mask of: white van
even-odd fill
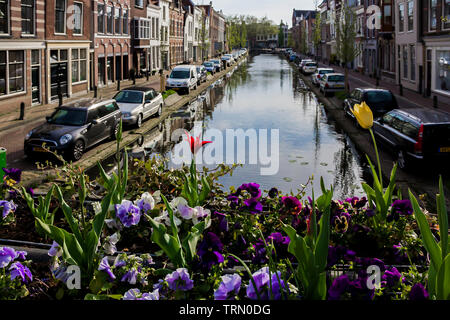
[[[166,90],[172,89],[176,91],[180,90],[185,91],[188,95],[193,88],[193,90],[197,89],[197,81],[198,83],[196,66],[190,65],[181,65],[175,67],[172,71],[169,77],[166,82]]]

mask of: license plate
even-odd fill
[[[440,152],[450,152],[450,147],[442,147],[441,149],[440,147]]]
[[[36,152],[47,152],[47,150],[43,149],[45,148],[39,147],[33,147],[33,151]]]
[[[343,85],[336,85],[333,87],[338,88],[342,88],[345,86]]]

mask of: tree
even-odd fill
[[[284,29],[284,24],[282,19],[279,28],[278,41],[278,45],[280,48],[284,47],[285,40]]]
[[[292,33],[291,31],[288,35],[288,39],[287,44],[288,48],[294,48],[295,44],[293,38]]]
[[[321,18],[321,14],[319,10],[318,11],[317,0],[315,2],[316,13],[315,20],[315,21],[313,29],[313,41],[315,53],[316,57],[318,54],[318,49],[321,43],[321,29],[322,25]]]
[[[301,26],[300,48],[300,51],[301,53],[306,55],[308,50],[307,35],[306,28],[305,26]]]
[[[209,54],[210,45],[209,41],[209,37],[208,33],[206,29],[206,24],[205,19],[207,18],[203,18],[202,21],[201,27],[199,31],[199,37],[200,41],[199,46],[202,53],[202,59],[203,61],[207,60],[204,58],[208,58]]]
[[[349,89],[348,72],[348,64],[352,62],[355,58],[361,54],[359,47],[355,45],[355,41],[357,32],[356,21],[357,21],[355,12],[346,4],[343,4],[341,11],[339,15],[336,19],[336,51],[338,59],[343,63],[345,72],[345,89],[348,93]]]

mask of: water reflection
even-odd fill
[[[201,121],[204,129],[212,128],[221,130],[232,129],[280,129],[280,168],[278,174],[271,176],[261,176],[259,165],[247,165],[238,169],[232,177],[223,177],[221,181],[225,188],[249,182],[258,182],[266,191],[274,186],[285,192],[295,191],[314,174],[314,190],[320,194],[320,175],[327,185],[333,184],[336,190],[335,198],[361,194],[360,187],[362,172],[358,156],[353,146],[328,117],[323,107],[312,93],[304,86],[297,73],[286,61],[275,55],[259,55],[251,58],[230,74],[212,85],[195,100],[174,113],[159,126],[146,134],[140,145],[136,144],[132,151],[133,156],[142,158],[158,154],[170,159],[173,147],[182,140],[171,141],[172,134],[176,129],[191,130],[195,122]],[[307,190],[311,195],[311,186]]]

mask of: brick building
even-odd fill
[[[59,89],[64,97],[69,97],[84,94],[89,90],[89,61],[91,14],[91,1],[53,0],[47,0],[45,3],[45,37],[46,41],[45,82],[45,102],[55,101],[58,97]]]
[[[137,76],[140,77],[145,76],[150,64],[150,40],[152,29],[152,20],[148,18],[148,14],[147,10],[148,2],[147,0],[132,0],[131,9],[131,15],[132,19],[131,23],[132,35],[132,64]]]
[[[22,102],[27,107],[41,104],[47,100],[47,84],[45,80],[44,72],[45,60],[45,19],[44,12],[45,4],[44,0],[36,1],[0,1],[0,103],[2,111],[16,110]]]
[[[93,2],[92,13],[93,11],[92,21],[91,36],[93,40],[91,46],[91,66],[93,70],[91,71],[92,86],[102,87],[111,85],[119,79],[122,80],[129,78],[129,72],[131,64],[131,47],[130,24],[131,4],[131,0],[119,1],[98,0]]]
[[[172,0],[170,7],[169,13],[170,17],[170,34],[169,38],[170,46],[170,67],[172,68],[178,64],[182,64],[184,59],[184,11],[182,5],[181,0]]]

